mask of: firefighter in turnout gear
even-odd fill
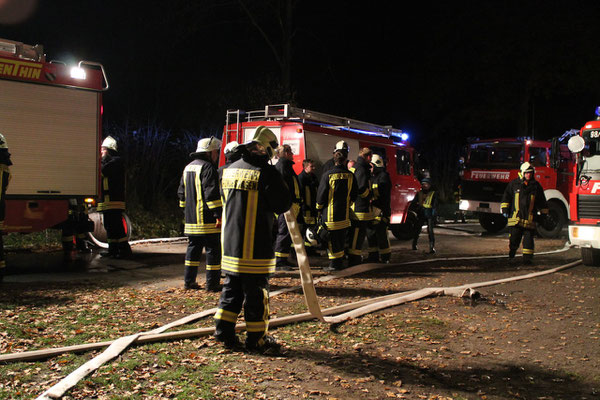
[[[358,196],[352,207],[354,214],[355,220],[352,221],[353,225],[350,231],[348,251],[348,266],[353,266],[362,263],[362,248],[365,240],[367,227],[373,222],[374,216],[372,207],[371,168],[371,162],[373,154],[372,150],[368,148],[364,148],[359,151],[359,156],[353,168],[358,190]]]
[[[303,171],[298,176],[298,180],[300,187],[300,191],[302,198],[302,218],[304,222],[302,233],[302,236],[305,237],[306,230],[310,227],[315,227],[316,223],[316,195],[319,184],[318,179],[314,173],[314,162],[310,159],[305,159],[303,162]],[[315,250],[308,241],[305,241],[305,246],[308,254],[309,253],[315,254]]]
[[[269,162],[278,146],[275,134],[263,125],[256,129],[252,142],[246,144],[247,151],[242,158],[229,166],[223,173],[221,192],[223,203],[222,269],[226,275],[215,318],[216,327],[215,338],[231,349],[240,349],[241,345],[235,333],[235,327],[238,316],[243,306],[247,330],[246,348],[251,351],[264,352],[278,352],[280,347],[272,337],[267,335],[269,314],[268,276],[275,272],[275,255],[273,249],[272,232],[274,213],[281,214],[289,210],[291,203],[291,194],[280,173]]]
[[[122,258],[127,258],[131,256],[131,250],[123,223],[123,212],[125,209],[125,170],[123,162],[117,151],[117,143],[115,139],[109,136],[103,142],[101,146],[101,166],[102,182],[100,199],[98,203],[97,210],[102,213],[104,226],[107,232],[108,252],[100,254],[105,257]]]
[[[516,252],[520,245],[521,239],[523,237],[523,263],[531,264],[534,252],[534,234],[536,227],[536,222],[542,223],[548,216],[548,208],[543,188],[535,179],[535,172],[533,167],[529,162],[525,162],[520,167],[519,178],[515,179],[509,183],[505,190],[502,200],[501,205],[503,215],[508,218],[509,234],[509,258],[514,258]],[[537,216],[539,212],[542,216]]]
[[[375,218],[371,226],[367,227],[367,237],[369,248],[369,262],[380,262],[389,263],[391,254],[391,250],[388,235],[388,227],[391,215],[391,180],[389,174],[386,170],[383,158],[379,154],[374,154],[372,158],[373,172],[372,184],[373,198],[373,206]]]
[[[4,225],[6,205],[6,193],[11,176],[9,168],[12,164],[6,140],[4,136],[0,133],[0,282],[2,282],[5,273],[6,265],[3,242]]]
[[[278,157],[278,161],[274,166],[281,174],[292,195],[292,203],[291,210],[294,217],[298,219],[298,223],[302,224],[302,217],[300,214],[302,200],[298,178],[293,168],[294,163],[293,158],[293,151],[289,145],[283,145],[278,147],[276,153]],[[296,267],[288,261],[290,253],[292,242],[288,227],[283,214],[279,214],[277,218],[277,234],[275,242],[276,270],[290,270]]]
[[[347,152],[339,150],[334,153],[334,167],[322,175],[317,193],[316,204],[316,208],[321,213],[319,225],[324,225],[327,231],[327,250],[329,261],[329,266],[323,269],[326,271],[333,271],[343,269],[343,260],[348,229],[351,225],[350,216],[350,204],[356,200],[358,193],[356,180],[353,173],[346,168]]]
[[[218,171],[215,164],[218,160],[221,141],[212,137],[199,140],[196,151],[190,154],[194,160],[185,167],[178,190],[178,194],[180,201],[180,207],[184,208],[185,218],[184,233],[188,238],[188,245],[185,260],[184,289],[199,289],[196,279],[203,248],[206,248],[206,283],[205,287],[207,291],[220,291],[221,257],[221,245],[220,240],[222,205],[219,187]]]
[[[432,187],[430,178],[425,178],[421,180],[421,188],[413,204],[418,217],[417,225],[413,239],[412,246],[412,250],[417,250],[417,244],[423,224],[427,223],[427,227],[429,242],[429,253],[432,254],[436,253],[435,246],[435,237],[434,233],[435,219],[437,215],[438,201],[438,196]]]

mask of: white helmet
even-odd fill
[[[371,162],[375,167],[382,168],[384,167],[384,163],[383,159],[380,155],[376,154],[373,154],[371,161]]]
[[[239,145],[240,144],[236,141],[231,141],[225,146],[224,150],[224,154],[226,155],[234,151]]]
[[[334,152],[340,150],[348,152],[349,151],[349,147],[347,143],[343,140],[341,140],[337,142],[335,147]]]
[[[520,167],[520,173],[523,174],[527,172],[534,172],[534,167],[528,162],[524,162]]]
[[[0,132],[0,149],[8,149],[7,143],[5,138]]]
[[[117,150],[117,142],[113,137],[109,136],[107,136],[102,143],[101,147],[103,147],[112,150],[116,152]]]
[[[317,229],[316,227],[309,227],[306,229],[305,240],[305,241],[311,245],[313,247],[317,247],[319,244],[319,239],[316,233]]]
[[[199,140],[197,146],[196,153],[199,153],[210,152],[214,150],[218,150],[221,146],[221,141],[218,139],[214,137],[209,137],[211,138],[204,138]]]

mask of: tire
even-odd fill
[[[413,238],[417,227],[418,221],[417,217],[414,212],[408,211],[406,218],[406,222],[401,224],[395,224],[391,225],[390,229],[392,233],[396,239],[405,241]]]
[[[552,229],[548,229],[544,228],[541,224],[537,224],[537,231],[540,237],[547,238],[555,238],[559,237],[564,227],[567,223],[567,217],[566,212],[562,206],[562,205],[555,201],[549,201],[548,206],[549,214],[556,223]]]
[[[480,225],[487,231],[491,233],[496,233],[500,231],[506,227],[508,220],[503,216],[499,214],[485,213],[480,213],[478,217]]]
[[[89,217],[94,223],[94,232],[87,232],[88,239],[96,246],[102,248],[108,248],[107,237],[106,231],[103,224],[102,216],[101,212],[91,211],[89,213]],[[123,211],[123,222],[128,241],[131,237],[131,223],[130,219],[127,214]]]
[[[581,252],[583,264],[589,266],[600,266],[600,249],[588,248],[581,248]]]

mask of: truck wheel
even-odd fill
[[[401,224],[393,224],[390,228],[392,233],[396,239],[405,241],[413,238],[416,228],[417,230],[418,219],[414,213],[414,212],[409,211],[406,217],[406,222]]]
[[[589,266],[600,266],[600,249],[588,248],[581,248],[581,252],[583,264]]]
[[[507,219],[503,216],[499,214],[483,213],[479,213],[479,222],[482,227],[487,231],[491,233],[496,233],[502,230],[507,224]]]
[[[108,248],[107,238],[107,234],[103,224],[102,215],[100,212],[90,211],[89,213],[89,217],[94,223],[94,231],[87,233],[88,238],[92,243],[98,247],[103,248]],[[127,214],[123,212],[123,223],[126,234],[129,241],[131,237],[131,223],[130,219]]]
[[[551,229],[547,229],[543,226],[541,224],[537,224],[537,231],[540,236],[544,238],[555,238],[559,237],[561,233],[563,228],[567,222],[567,217],[566,212],[560,204],[555,201],[549,201],[548,204],[549,215],[550,215],[555,223]]]

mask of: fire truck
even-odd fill
[[[70,204],[93,203],[99,194],[100,174],[99,148],[101,137],[102,94],[109,86],[103,66],[97,62],[81,61],[75,65],[68,65],[59,61],[47,61],[42,45],[34,46],[15,41],[0,39],[0,131],[6,138],[14,165],[10,167],[12,177],[6,196],[5,231],[27,233],[58,227],[67,220]],[[101,223],[97,223],[94,232],[101,241],[105,232]],[[97,215],[91,214],[92,220],[101,221]]]
[[[573,170],[574,179],[572,189],[569,194],[571,203],[570,215],[569,238],[571,243],[580,247],[583,263],[587,265],[600,265],[600,131],[600,106],[596,110],[597,119],[586,123],[581,129],[579,135],[569,138],[568,146],[576,158],[576,164]]]
[[[549,238],[558,236],[567,224],[569,211],[569,195],[572,184],[572,171],[574,160],[566,145],[559,143],[558,138],[551,141],[535,140],[527,138],[500,138],[472,141],[467,147],[464,168],[461,172],[461,199],[459,205],[459,210],[472,212],[477,215],[481,226],[488,232],[498,232],[507,225],[507,219],[501,215],[501,200],[507,184],[518,177],[519,167],[524,161],[528,161],[535,167],[535,179],[542,185],[547,200],[551,217],[554,224],[544,227],[539,223],[537,229],[540,236]]]
[[[417,224],[416,216],[408,211],[408,206],[420,188],[419,182],[415,177],[416,170],[414,166],[416,152],[410,145],[407,134],[390,126],[385,126],[318,112],[292,106],[288,104],[268,105],[263,109],[254,111],[228,110],[223,135],[223,145],[232,141],[245,143],[251,140],[257,127],[263,125],[273,131],[281,144],[290,145],[294,153],[295,171],[298,175],[302,170],[302,160],[312,159],[316,168],[316,175],[320,177],[324,163],[331,158],[336,143],[342,139],[349,144],[349,160],[357,160],[359,149],[367,147],[383,158],[392,181],[391,208],[391,230],[395,237],[402,240],[409,240]],[[224,155],[221,154],[220,165],[225,163]]]

